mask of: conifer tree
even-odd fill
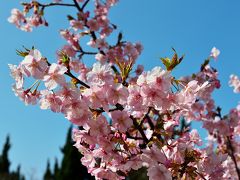
[[[10,172],[10,166],[11,162],[10,162],[8,157],[8,153],[11,147],[9,134],[6,139],[6,141],[3,147],[2,153],[0,155],[0,180],[25,180],[25,178],[20,172],[20,166],[19,164],[16,171],[14,171]]]
[[[54,170],[53,173],[54,179],[58,179],[57,178],[59,174],[59,167],[57,158],[55,158]]]
[[[70,127],[67,133],[66,141],[64,146],[61,149],[62,154],[63,152],[63,157],[62,161],[59,166],[57,159],[55,159],[55,163],[53,173],[52,172],[50,168],[50,162],[48,161],[46,170],[44,176],[44,180],[95,180],[95,178],[91,176],[88,172],[86,167],[82,165],[81,161],[80,160],[82,157],[81,153],[73,146],[72,135],[72,127]]]
[[[21,176],[20,170],[21,168],[19,164],[15,173],[15,171],[11,172],[8,179],[6,180],[10,179],[8,180],[25,180],[25,178],[22,174]]]
[[[53,180],[53,175],[51,171],[50,165],[50,161],[48,159],[47,163],[47,167],[43,178],[45,180]]]
[[[8,152],[11,146],[10,143],[10,139],[9,134],[6,139],[6,141],[3,148],[2,153],[0,157],[0,175],[2,175],[9,174],[10,160],[9,162],[8,156]]]
[[[72,127],[70,127],[67,134],[66,142],[64,146],[61,150],[63,154],[63,161],[62,159],[61,167],[59,171],[59,175],[57,180],[65,180],[69,179],[74,180],[87,180],[96,179],[90,175],[87,171],[87,169],[86,167],[82,165],[80,160],[82,157],[81,153],[74,147],[73,148],[72,133]]]

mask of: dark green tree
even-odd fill
[[[15,171],[11,172],[9,176],[11,176],[6,180],[25,180],[25,178],[22,174],[21,176],[20,170],[21,168],[19,164],[15,173]]]
[[[51,171],[50,165],[50,161],[48,159],[47,163],[47,167],[43,178],[45,180],[53,180],[54,178],[54,176]]]
[[[3,148],[2,153],[0,157],[0,174],[9,174],[10,160],[9,162],[8,156],[8,152],[11,146],[10,143],[10,139],[9,134],[6,139],[6,141]]]
[[[82,164],[80,160],[82,158],[82,154],[73,146],[74,142],[72,140],[72,126],[71,126],[68,131],[65,145],[64,146],[61,150],[63,154],[63,157],[60,170],[59,169],[58,180],[78,180],[95,179],[87,172],[87,168],[84,166]]]
[[[58,177],[59,173],[59,167],[57,158],[55,158],[54,171],[54,178],[56,179]]]
[[[47,166],[46,171],[44,176],[44,180],[50,180],[52,179],[51,178],[55,180],[94,180],[95,178],[91,176],[88,172],[86,167],[82,165],[81,161],[79,160],[82,158],[82,154],[73,146],[74,142],[72,140],[72,125],[68,130],[65,144],[61,149],[62,154],[63,152],[63,158],[61,163],[59,167],[58,163],[55,159],[54,172],[52,175],[50,168],[50,164],[47,164]],[[46,175],[50,179],[45,179]]]
[[[6,141],[3,147],[2,154],[1,152],[0,159],[0,179],[3,180],[23,180],[25,179],[24,176],[21,175],[20,170],[20,165],[18,166],[16,171],[14,171],[10,172],[10,164],[11,164],[8,157],[8,153],[11,147],[9,134],[6,139]]]
[[[125,179],[128,180],[147,180],[149,179],[147,175],[147,168],[145,167],[143,167],[137,170],[131,170],[129,173],[127,178]]]

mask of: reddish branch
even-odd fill
[[[66,6],[75,7],[75,4],[61,3],[52,3],[44,4],[37,2],[37,5],[44,8],[46,7],[55,6]],[[22,5],[26,5],[29,3],[22,3]]]
[[[81,84],[83,86],[87,88],[90,88],[90,86],[85,83],[84,82],[80,80],[71,73],[69,69],[68,70],[68,71],[64,73],[66,75],[74,79],[75,79],[77,84]],[[47,61],[48,66],[52,66],[50,65],[52,64]]]
[[[233,160],[235,167],[238,177],[239,180],[240,180],[240,169],[238,168],[237,161],[234,155],[234,148],[231,142],[231,140],[228,136],[227,139],[227,141],[228,153],[232,160]]]
[[[144,142],[147,144],[149,143],[149,141],[144,132],[142,128],[143,127],[139,125],[136,119],[132,116],[129,117],[132,119],[134,127],[139,131],[142,137]]]

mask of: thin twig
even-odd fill
[[[75,6],[81,13],[82,11],[82,10],[80,6],[76,0],[73,0]]]
[[[41,7],[46,8],[44,7],[57,6],[68,6],[75,7],[75,4],[61,3],[53,3],[43,4],[38,2],[38,5]],[[22,3],[24,5],[27,3]]]
[[[84,54],[89,55],[95,55],[99,53],[95,52],[92,52],[84,51],[81,47],[80,50],[77,51],[79,52],[83,55],[86,55]]]
[[[231,142],[230,138],[227,136],[227,145],[229,149],[228,148],[228,153],[229,155],[232,159],[234,163],[235,167],[238,177],[239,180],[240,180],[240,169],[238,167],[236,159],[234,155],[234,149]]]
[[[83,11],[87,4],[88,4],[89,0],[86,0],[81,9]]]
[[[144,132],[141,126],[138,125],[140,124],[138,124],[136,119],[132,116],[129,117],[131,118],[133,122],[133,126],[134,125],[137,130],[138,128],[138,130],[143,138],[143,139],[147,145],[149,142],[149,141]]]
[[[63,74],[65,74],[72,78],[76,80],[78,84],[80,84],[85,87],[89,89],[91,87],[85,83],[77,78],[69,71],[68,71]]]
[[[149,116],[148,114],[146,117],[148,121],[148,123],[150,126],[151,130],[154,130],[154,125],[150,117]]]
[[[135,137],[129,134],[129,132],[126,132],[127,138],[138,140],[143,140],[143,138],[141,137],[136,137],[138,136]]]
[[[207,180],[206,179],[202,174],[197,171],[195,171],[203,180]]]
[[[80,84],[85,87],[88,88],[90,88],[90,86],[85,83],[84,82],[80,80],[71,73],[69,69],[68,70],[68,71],[63,74],[67,75],[72,78],[76,80],[78,84]],[[50,64],[46,59],[46,61],[49,67],[50,65],[51,67],[51,62]]]

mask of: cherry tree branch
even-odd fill
[[[136,137],[138,136],[135,137],[129,134],[129,132],[126,132],[127,138],[133,139],[136,140],[143,140],[143,138],[141,137]]]
[[[72,78],[76,80],[78,84],[80,84],[85,87],[89,89],[91,87],[85,83],[74,76],[70,71],[69,69],[68,71],[63,74],[67,75]]]
[[[78,2],[76,1],[78,0],[73,0],[75,8],[76,7],[81,13],[82,11],[82,10]]]
[[[40,4],[39,2],[39,5],[44,7],[57,6],[67,6],[74,7],[75,5],[74,4],[60,3],[54,3],[44,4]]]
[[[149,141],[144,132],[142,128],[138,123],[136,119],[132,116],[129,117],[132,119],[134,127],[139,131],[145,143],[148,144],[149,142]]]
[[[78,84],[80,84],[85,87],[88,88],[89,88],[91,87],[76,77],[71,73],[69,69],[68,70],[68,71],[64,73],[66,75],[76,80]],[[52,64],[47,61],[48,66],[52,66],[50,65]]]
[[[91,0],[86,0],[82,6],[81,10],[83,11],[86,6],[89,2]]]
[[[81,8],[79,4],[76,0],[72,0],[74,1],[74,5],[75,5],[79,12],[83,12],[84,9],[89,2],[89,0],[86,0]],[[90,31],[90,35],[95,42],[97,40],[97,36],[95,32],[96,31]],[[118,70],[117,69],[113,64],[112,66],[111,66],[114,71],[114,72],[118,72],[117,74],[119,74]],[[84,25],[86,28],[90,28],[89,27],[85,21]],[[106,54],[98,48],[99,52],[104,55]],[[81,58],[84,54],[85,53],[81,52],[80,56]],[[116,43],[118,44],[121,42]],[[87,54],[86,52],[85,54]]]
[[[37,5],[43,8],[53,6],[66,6],[64,7],[69,6],[67,7],[71,6],[69,7],[75,7],[75,4],[61,3],[52,3],[44,4],[37,2]],[[26,5],[29,3],[22,3],[22,5]]]
[[[240,169],[238,168],[237,161],[234,155],[234,148],[229,137],[230,136],[227,136],[227,140],[228,152],[229,156],[230,156],[234,163],[235,167],[238,177],[239,180],[240,180]]]

